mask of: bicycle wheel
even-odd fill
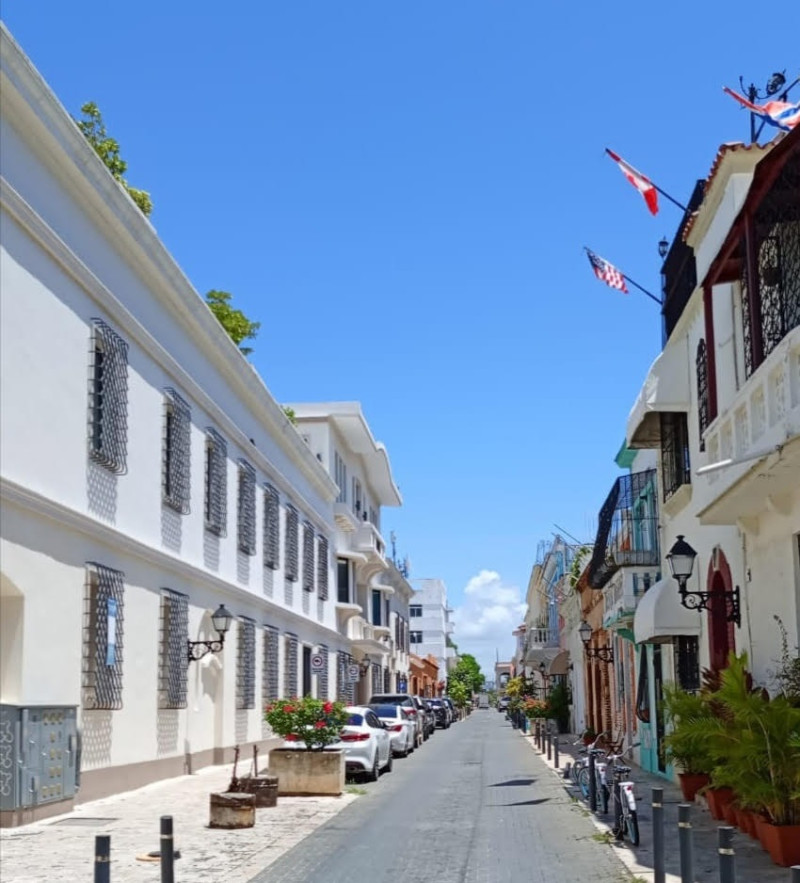
[[[601,784],[599,798],[600,796],[600,803],[603,814],[607,814],[609,805],[609,799],[610,795],[608,786],[605,784]]]
[[[630,842],[634,846],[638,846],[640,841],[640,836],[639,831],[638,820],[636,811],[630,811],[625,820],[626,829]]]
[[[589,772],[588,767],[582,767],[578,774],[578,784],[581,790],[584,799],[588,799],[589,795]]]

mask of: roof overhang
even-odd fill
[[[677,582],[671,577],[657,581],[644,595],[637,606],[634,618],[633,629],[636,643],[661,643],[670,642],[675,636],[700,636],[700,615],[696,612],[681,606]]]
[[[377,503],[384,506],[402,506],[402,498],[393,478],[388,455],[384,444],[375,440],[371,432],[358,402],[326,402],[324,403],[291,403],[286,406],[293,410],[298,421],[309,420],[329,421],[346,443],[351,452],[360,456],[364,462],[367,481],[378,497]]]
[[[630,413],[627,424],[626,443],[629,448],[645,448],[658,447],[660,443],[660,414],[666,412],[688,412],[690,408],[689,361],[687,340],[681,337],[667,346],[653,362],[637,399]]]

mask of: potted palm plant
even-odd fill
[[[708,742],[696,731],[695,722],[710,718],[712,713],[708,703],[702,695],[685,692],[674,684],[667,683],[663,688],[663,704],[666,721],[671,728],[663,740],[669,761],[680,769],[678,776],[683,796],[686,801],[693,801],[698,791],[709,783],[713,760],[708,748]]]

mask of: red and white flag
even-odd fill
[[[642,195],[651,213],[656,216],[658,208],[657,190],[651,181],[645,176],[625,161],[610,149],[606,148],[606,152],[617,164],[627,179]]]
[[[616,267],[586,248],[587,255],[595,275],[599,279],[604,282],[610,287],[627,294],[628,290],[625,281],[625,277]]]

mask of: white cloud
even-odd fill
[[[511,633],[522,622],[526,607],[519,587],[504,584],[500,575],[495,571],[483,570],[468,581],[464,591],[464,603],[455,609],[452,618],[455,624],[453,638],[460,651],[474,655],[488,679],[493,679],[496,654],[500,655],[501,661],[507,660],[513,651],[514,639]]]

